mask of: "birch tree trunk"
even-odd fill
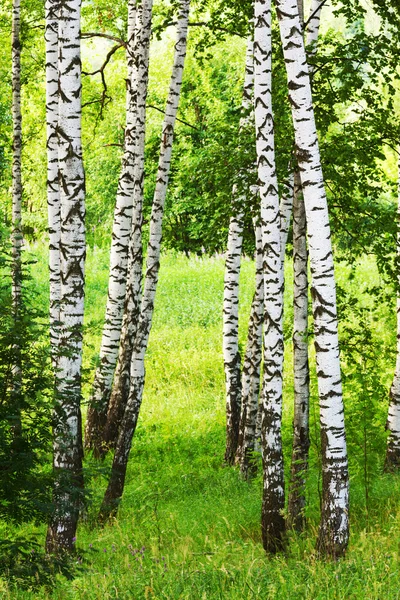
[[[343,554],[347,548],[349,533],[348,504],[348,466],[340,367],[337,321],[335,279],[327,202],[322,172],[307,62],[296,0],[276,0],[276,4],[288,80],[289,98],[291,104],[295,133],[296,151],[304,197],[308,231],[308,240],[312,279],[312,293],[315,341],[320,409],[321,437],[323,472],[323,492],[321,520],[318,543],[319,550],[328,555],[337,557]]]
[[[14,422],[12,427],[14,436],[18,436],[21,431],[21,424],[19,410],[19,398],[21,390],[22,380],[21,351],[20,326],[22,270],[22,229],[21,224],[22,210],[22,184],[21,169],[22,135],[21,96],[21,54],[20,31],[20,0],[13,0],[12,13],[12,110],[13,138],[12,187],[12,308],[15,327],[15,340],[13,346],[12,384],[12,394],[14,398],[15,414]]]
[[[50,341],[53,366],[56,370],[56,361],[59,338],[61,285],[60,268],[60,234],[61,230],[60,213],[60,197],[58,175],[59,171],[58,164],[58,136],[57,132],[58,118],[58,8],[59,2],[55,0],[46,0],[45,7],[46,18],[45,33],[46,55],[46,103],[47,145],[47,194],[49,241],[50,305]]]
[[[304,528],[305,490],[305,476],[308,467],[309,433],[309,372],[308,349],[308,256],[306,236],[306,217],[299,173],[295,173],[295,187],[293,213],[293,252],[294,274],[294,326],[293,331],[294,395],[293,444],[288,511],[288,527],[300,531]]]
[[[100,455],[113,379],[117,361],[126,291],[129,241],[132,223],[132,209],[134,190],[135,162],[135,129],[138,82],[138,69],[134,69],[134,61],[139,49],[135,42],[136,0],[131,0],[128,4],[128,25],[127,58],[128,75],[126,97],[126,123],[122,164],[118,185],[112,235],[107,303],[99,358],[100,362],[96,372],[88,412],[85,431],[85,448],[94,450],[95,457]]]
[[[237,458],[242,475],[246,478],[255,474],[256,464],[252,459],[255,448],[256,428],[260,390],[260,374],[262,358],[262,342],[264,298],[263,253],[261,224],[256,222],[255,226],[256,240],[256,253],[255,257],[256,269],[256,288],[252,304],[247,346],[242,375],[242,407]]]
[[[289,163],[288,176],[284,186],[284,191],[280,203],[280,245],[281,261],[282,277],[284,282],[284,268],[286,248],[293,206],[294,184],[294,174],[290,164]],[[256,418],[255,430],[254,451],[261,453],[261,432],[262,410],[262,404],[259,402]]]
[[[226,391],[226,439],[225,462],[233,465],[238,445],[241,407],[241,359],[238,341],[238,321],[239,287],[243,233],[244,208],[246,199],[235,184],[232,191],[232,215],[230,220],[225,268],[223,310],[223,349]],[[253,42],[250,37],[247,44],[245,75],[242,106],[243,115],[240,124],[240,133],[252,118],[252,100],[254,81]]]
[[[155,191],[153,200],[146,268],[145,282],[139,323],[136,332],[132,356],[130,378],[130,390],[127,404],[121,424],[109,482],[103,501],[99,517],[104,520],[117,509],[123,491],[127,465],[133,437],[136,427],[142,399],[145,379],[145,357],[151,328],[160,263],[160,256],[162,232],[162,223],[170,169],[174,131],[179,104],[187,45],[187,38],[190,4],[190,0],[181,0],[178,22],[177,36],[171,81],[162,132],[160,154]]]
[[[294,274],[294,317],[293,340],[294,390],[293,444],[288,509],[288,527],[300,531],[305,527],[304,511],[305,507],[305,480],[308,467],[309,435],[309,377],[308,344],[308,255],[306,237],[307,233],[304,201],[299,174],[296,170],[295,179],[295,195],[293,217],[293,252]],[[312,57],[316,54],[322,4],[322,0],[313,0],[306,34],[307,56]],[[303,0],[297,0],[302,28],[304,28]],[[310,66],[310,75],[314,69]]]
[[[255,42],[254,46],[255,66],[255,104],[256,138],[261,204],[261,219],[264,269],[264,369],[262,396],[262,445],[264,478],[262,512],[262,533],[264,549],[268,552],[275,552],[281,549],[285,523],[282,513],[285,499],[282,444],[281,435],[282,401],[283,335],[282,327],[283,305],[283,280],[281,262],[280,217],[278,187],[275,164],[274,135],[272,104],[272,72],[271,5],[269,0],[255,0]]]
[[[129,395],[130,383],[130,367],[134,341],[140,312],[142,289],[142,276],[143,262],[142,235],[144,183],[145,136],[146,120],[146,104],[148,85],[149,51],[151,30],[153,0],[144,0],[138,8],[136,32],[137,48],[134,67],[134,78],[137,82],[137,95],[135,129],[134,158],[135,162],[134,175],[134,197],[132,223],[128,253],[127,282],[118,358],[104,432],[104,442],[103,453],[109,448],[115,446],[118,436],[118,432]]]
[[[389,431],[387,450],[386,454],[385,467],[385,471],[397,471],[400,467],[400,292],[398,289],[397,294],[397,352],[395,372],[390,391],[390,398],[387,423],[386,427]],[[397,221],[397,258],[398,284],[400,287],[400,148],[399,150],[398,177],[398,198]]]
[[[83,486],[82,465],[82,438],[80,405],[81,393],[82,330],[84,303],[85,221],[85,184],[81,143],[81,71],[80,48],[80,0],[70,0],[68,5],[60,3],[59,23],[58,71],[59,103],[58,136],[59,144],[58,153],[61,209],[60,265],[61,281],[59,344],[57,362],[55,407],[53,421],[53,441],[55,481],[53,496],[54,507],[47,534],[46,547],[48,552],[73,550]]]

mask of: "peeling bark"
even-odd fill
[[[266,552],[274,553],[282,549],[285,521],[282,513],[285,501],[283,459],[281,434],[282,402],[283,334],[282,326],[283,308],[283,273],[281,262],[280,212],[275,160],[273,116],[272,109],[272,71],[271,4],[269,0],[255,0],[255,42],[254,47],[255,69],[255,104],[256,138],[261,204],[261,220],[264,270],[264,369],[262,393],[262,422],[261,429],[263,466],[262,539]]]
[[[68,5],[61,3],[59,10],[58,31],[59,37],[58,62],[59,112],[57,129],[58,135],[58,153],[61,213],[60,217],[61,227],[60,247],[61,263],[60,323],[56,378],[55,405],[53,420],[53,462],[55,477],[53,496],[53,511],[47,533],[46,548],[48,552],[73,551],[82,493],[83,480],[82,469],[82,439],[80,406],[81,396],[82,331],[84,302],[85,228],[85,183],[81,143],[81,70],[80,47],[80,0],[70,0]]]
[[[309,255],[311,265],[313,310],[320,412],[323,479],[323,495],[318,547],[322,553],[335,557],[343,555],[347,547],[349,538],[348,497],[349,490],[347,454],[340,366],[335,281],[328,211],[313,108],[309,75],[300,20],[296,0],[276,0],[276,4],[288,80],[289,95],[295,131],[296,154],[303,190],[307,222]]]
[[[123,492],[127,465],[133,437],[137,423],[142,400],[145,378],[145,357],[151,328],[160,263],[160,256],[164,207],[170,170],[174,131],[179,104],[186,53],[190,0],[182,0],[178,17],[178,26],[173,69],[162,132],[156,187],[153,200],[146,268],[146,274],[139,323],[136,331],[131,360],[129,396],[120,428],[109,482],[100,512],[102,521],[115,512]]]
[[[308,350],[308,255],[306,237],[307,233],[304,200],[302,193],[300,177],[297,170],[295,177],[295,195],[293,215],[293,254],[294,276],[294,317],[293,340],[294,392],[293,443],[288,510],[288,527],[301,531],[305,528],[304,512],[306,503],[305,494],[306,475],[308,470],[309,432],[309,373]],[[321,0],[313,0],[306,34],[307,58],[316,54],[322,4]],[[304,27],[303,0],[297,0],[302,27]],[[314,70],[310,66],[310,73]]]
[[[118,432],[128,399],[130,387],[130,367],[135,337],[139,318],[142,294],[142,274],[143,264],[142,231],[143,215],[142,211],[144,194],[144,172],[146,117],[146,103],[148,88],[149,51],[150,43],[153,0],[143,0],[142,4],[138,6],[136,30],[137,50],[133,67],[134,78],[137,82],[137,94],[134,149],[134,199],[132,219],[132,225],[129,242],[126,291],[117,366],[114,377],[114,381],[108,409],[106,424],[104,430],[104,444],[102,450],[103,454],[108,448],[114,448],[118,438]]]
[[[128,27],[127,60],[128,75],[126,97],[126,123],[124,143],[124,151],[116,198],[110,255],[110,264],[107,303],[99,359],[99,365],[96,370],[88,411],[85,432],[85,448],[94,450],[94,456],[100,456],[102,451],[103,437],[115,368],[117,363],[126,291],[126,284],[128,268],[128,256],[129,242],[132,224],[132,209],[134,190],[135,167],[136,113],[139,71],[134,68],[134,60],[140,49],[135,43],[136,9],[136,0],[131,0],[128,4]]]
[[[13,404],[15,411],[15,415],[12,427],[13,435],[17,438],[21,432],[21,422],[19,406],[22,382],[21,345],[20,331],[22,279],[22,179],[21,169],[22,137],[21,94],[21,52],[20,29],[20,0],[13,0],[12,13],[12,120],[13,128],[12,169],[12,259],[11,271],[12,279],[12,310],[15,327],[15,337],[13,347],[12,382],[11,394],[13,398]]]
[[[58,136],[57,132],[58,118],[58,22],[59,0],[46,0],[45,8],[46,16],[45,34],[46,52],[46,97],[47,149],[47,194],[48,216],[49,244],[50,305],[50,343],[52,351],[52,357],[53,369],[57,368],[56,361],[59,338],[61,286],[60,265],[60,237],[61,233],[60,206],[58,151]]]
[[[238,321],[239,287],[243,233],[244,208],[246,199],[238,189],[238,185],[234,185],[232,192],[232,215],[230,221],[225,267],[223,313],[223,349],[226,391],[226,440],[225,461],[228,465],[234,463],[238,445],[241,408],[241,359],[238,341]],[[253,48],[253,42],[251,38],[247,44],[245,78],[244,83],[242,107],[243,114],[240,124],[240,131],[252,121],[252,102],[254,79]]]
[[[308,255],[306,239],[306,219],[304,202],[298,171],[295,175],[295,188],[293,212],[293,252],[294,274],[294,326],[293,331],[294,395],[293,444],[288,507],[288,527],[300,531],[304,528],[305,522],[304,512],[305,506],[305,477],[308,467],[308,452],[310,444],[309,435],[309,372],[308,349]]]
[[[255,261],[256,265],[256,288],[252,304],[246,353],[242,373],[242,407],[239,434],[239,444],[236,459],[239,464],[242,475],[246,478],[255,475],[257,466],[254,457],[256,434],[256,424],[258,411],[260,388],[260,376],[262,357],[262,342],[264,298],[263,256],[261,224],[255,221],[256,245]]]
[[[386,426],[389,432],[385,464],[385,472],[398,471],[400,468],[400,293],[398,289],[397,296],[397,348],[396,367],[390,391],[390,398],[387,423]],[[398,174],[398,198],[397,221],[397,256],[398,284],[400,288],[400,155],[399,153]]]

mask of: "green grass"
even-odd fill
[[[370,260],[359,263],[356,280],[349,280],[347,267],[338,267],[339,284],[364,302],[379,351],[365,376],[361,368],[353,371],[355,355],[344,351],[345,391],[351,475],[351,542],[346,558],[336,563],[319,560],[314,549],[318,525],[319,485],[319,448],[315,381],[312,386],[312,441],[308,490],[308,531],[300,536],[289,534],[287,552],[270,559],[262,549],[260,535],[261,477],[250,483],[242,481],[234,468],[223,467],[225,425],[224,406],[224,382],[221,350],[223,267],[222,259],[187,259],[179,255],[169,255],[163,258],[154,324],[147,359],[146,390],[138,428],[133,443],[124,496],[117,519],[103,529],[96,525],[96,515],[107,480],[102,469],[110,466],[109,461],[99,469],[91,460],[86,463],[87,481],[93,495],[87,516],[79,527],[77,543],[78,553],[69,566],[76,570],[71,580],[57,573],[57,566],[46,587],[34,570],[45,563],[40,552],[31,559],[31,578],[24,577],[13,568],[9,580],[0,579],[0,599],[186,599],[190,600],[239,599],[400,599],[399,539],[400,515],[400,482],[395,476],[381,475],[385,444],[384,421],[388,403],[385,395],[393,367],[391,353],[395,343],[394,317],[387,306],[371,302],[361,287],[377,283],[377,273]],[[96,250],[88,255],[88,273],[84,391],[87,398],[100,339],[107,281],[107,252]],[[290,456],[292,382],[290,348],[287,343],[285,374],[284,447],[287,469]],[[241,345],[245,345],[246,323],[253,290],[253,262],[244,260],[241,287]],[[1,538],[38,534],[43,541],[46,528],[26,525],[17,529],[3,523]],[[40,260],[33,273],[45,303],[47,274],[45,257],[39,247],[35,249]],[[368,512],[365,504],[363,426],[367,437],[367,466],[370,480]],[[286,292],[285,337],[289,340],[291,333],[290,284]],[[356,322],[355,312],[347,312],[346,323]],[[369,378],[371,370],[378,373],[376,381]],[[287,281],[292,277],[288,268]]]

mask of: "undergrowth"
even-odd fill
[[[125,491],[117,519],[102,529],[97,525],[96,514],[105,488],[110,459],[98,466],[89,456],[85,464],[86,481],[91,491],[91,503],[78,531],[76,556],[70,561],[48,563],[41,547],[24,545],[0,565],[0,597],[6,599],[172,599],[192,600],[237,599],[400,599],[399,539],[400,515],[400,478],[382,473],[386,438],[384,429],[387,407],[387,392],[394,364],[395,334],[394,304],[379,297],[378,275],[371,260],[360,261],[355,274],[342,264],[338,269],[342,351],[351,484],[351,539],[347,557],[337,562],[320,561],[315,551],[321,488],[317,397],[315,377],[312,385],[310,473],[307,486],[308,529],[303,535],[288,534],[287,552],[271,558],[262,549],[260,531],[261,473],[250,483],[243,481],[235,469],[223,466],[225,425],[223,369],[221,355],[221,314],[224,264],[221,258],[189,260],[179,255],[168,255],[163,258],[155,318],[148,354],[145,398],[131,454]],[[107,253],[95,249],[89,256],[88,271],[84,392],[88,396],[101,332],[107,281]],[[284,429],[283,436],[287,471],[291,449],[292,385],[290,345],[292,315],[290,289],[287,284],[285,323],[286,344]],[[253,290],[253,263],[245,260],[243,267],[240,312],[242,349],[246,338],[246,323]],[[44,526],[2,524],[3,539],[44,540]],[[34,268],[34,276],[46,302],[46,259],[40,248],[34,250],[41,260]]]

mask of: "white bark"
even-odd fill
[[[19,331],[19,326],[21,307],[22,253],[22,181],[21,170],[22,136],[21,93],[21,53],[20,30],[20,0],[13,0],[12,13],[12,114],[13,136],[12,187],[12,307],[15,326],[15,338],[13,346],[12,383],[12,393],[14,397],[14,402],[18,405],[21,388],[22,369],[21,362],[21,341]],[[13,426],[14,435],[19,433],[21,426],[19,413]]]
[[[162,222],[170,169],[174,131],[179,104],[187,45],[187,38],[190,4],[190,0],[181,0],[178,22],[177,36],[172,74],[161,138],[161,145],[156,184],[152,207],[145,281],[140,316],[133,347],[131,362],[129,395],[119,432],[110,480],[103,502],[102,513],[103,519],[111,511],[115,510],[116,503],[122,495],[126,471],[132,440],[136,427],[142,400],[145,378],[145,357],[151,328],[160,262],[160,255],[162,231]]]
[[[60,327],[56,379],[56,403],[53,428],[54,467],[56,476],[53,500],[54,509],[47,535],[47,551],[56,551],[61,549],[72,550],[74,542],[80,503],[79,498],[82,485],[82,440],[80,402],[81,395],[82,330],[84,303],[85,229],[85,182],[82,157],[81,138],[81,71],[80,48],[80,0],[70,0],[68,4],[60,4],[59,22],[58,82],[59,86],[58,153],[61,212],[61,234],[60,243],[61,267]]]
[[[389,432],[387,451],[386,456],[385,469],[388,471],[397,471],[400,467],[400,290],[400,197],[400,147],[399,149],[398,176],[398,197],[397,220],[397,259],[398,281],[399,288],[397,292],[397,352],[395,372],[390,391],[390,399],[387,422],[386,426]]]
[[[126,123],[124,143],[124,151],[116,198],[110,255],[110,265],[107,303],[99,359],[99,365],[96,371],[88,412],[85,433],[85,446],[89,449],[93,449],[98,455],[103,436],[103,429],[106,422],[108,406],[118,354],[126,290],[129,242],[132,223],[132,208],[134,191],[136,107],[138,84],[137,78],[140,73],[134,67],[135,54],[139,51],[138,44],[135,44],[136,6],[136,0],[131,0],[128,4],[128,22],[127,61],[128,73],[126,97]]]
[[[306,36],[307,54],[308,58],[315,56],[317,49],[319,34],[321,11],[324,4],[324,0],[312,0],[309,17],[307,22],[306,29],[307,34]],[[314,68],[310,67],[309,69],[309,73],[312,74]],[[303,22],[303,18],[301,18],[301,22]]]
[[[135,37],[137,41],[137,49],[133,68],[134,78],[137,82],[137,91],[134,154],[135,165],[134,172],[134,197],[131,229],[128,252],[127,278],[125,299],[117,364],[104,433],[104,440],[106,447],[114,446],[118,436],[118,431],[128,398],[130,385],[130,367],[132,352],[140,311],[142,292],[142,272],[143,266],[142,243],[142,226],[143,216],[142,211],[144,191],[144,170],[145,148],[146,114],[146,104],[148,85],[149,54],[153,0],[143,0],[137,9]]]
[[[56,368],[56,359],[59,337],[60,306],[61,288],[60,265],[60,236],[61,232],[60,211],[60,197],[58,175],[59,170],[58,163],[58,136],[57,132],[58,118],[58,8],[59,4],[57,0],[46,0],[45,6],[46,18],[45,32],[46,54],[46,102],[47,144],[47,195],[49,239],[50,306],[50,342],[52,350],[53,367]]]
[[[280,245],[281,251],[281,260],[282,270],[284,270],[285,253],[292,214],[293,206],[294,182],[294,174],[290,163],[287,180],[285,181],[284,190],[280,203],[280,231],[281,241]]]
[[[293,342],[294,400],[293,435],[293,443],[290,486],[288,506],[288,526],[299,531],[305,527],[304,511],[305,507],[305,491],[306,473],[308,468],[309,432],[309,373],[308,350],[308,255],[306,239],[306,222],[304,201],[299,174],[296,170],[295,179],[295,192],[293,214],[293,248],[294,282],[294,319]],[[322,3],[321,0],[313,0],[309,20],[309,27],[306,32],[307,58],[316,54]],[[297,0],[302,28],[304,23],[303,6],[303,0]]]
[[[288,507],[288,516],[289,526],[299,531],[303,529],[305,522],[304,514],[305,502],[305,477],[308,466],[309,434],[309,374],[308,341],[308,255],[306,237],[306,217],[299,173],[295,173],[295,187],[293,213],[293,247],[294,281],[294,319],[293,336],[294,392],[293,445],[290,489]]]
[[[348,468],[338,341],[335,280],[327,202],[322,172],[307,62],[296,0],[276,0],[277,10],[288,80],[289,95],[295,131],[296,153],[302,183],[307,219],[309,252],[311,265],[313,309],[320,412],[323,470],[323,498],[319,542],[320,550],[335,557],[341,555],[347,547],[349,532],[348,509]]]
[[[256,472],[256,465],[252,460],[252,454],[255,450],[256,432],[256,425],[258,410],[260,390],[260,374],[262,358],[262,343],[264,300],[263,250],[261,225],[258,218],[255,223],[256,250],[255,254],[256,274],[256,288],[252,304],[246,353],[242,374],[242,404],[240,428],[239,443],[237,457],[242,474],[246,478]]]
[[[264,270],[264,372],[262,394],[262,444],[264,481],[262,515],[262,531],[264,548],[269,552],[275,552],[282,547],[282,538],[285,526],[282,514],[285,499],[282,444],[281,435],[282,401],[283,335],[282,327],[283,305],[283,271],[281,266],[280,212],[275,160],[273,116],[272,111],[272,70],[271,5],[269,0],[255,0],[255,38],[254,49],[255,71],[255,104],[256,138],[261,204],[261,218]]]
[[[232,191],[232,215],[230,220],[225,267],[223,308],[223,350],[226,390],[226,442],[225,461],[229,464],[233,464],[238,444],[240,412],[241,406],[241,360],[238,341],[238,325],[239,283],[243,235],[243,228],[244,210],[246,199],[235,184]],[[254,79],[253,48],[253,41],[251,37],[247,43],[245,76],[242,106],[243,115],[240,122],[240,131],[249,124],[252,118],[252,103]]]

